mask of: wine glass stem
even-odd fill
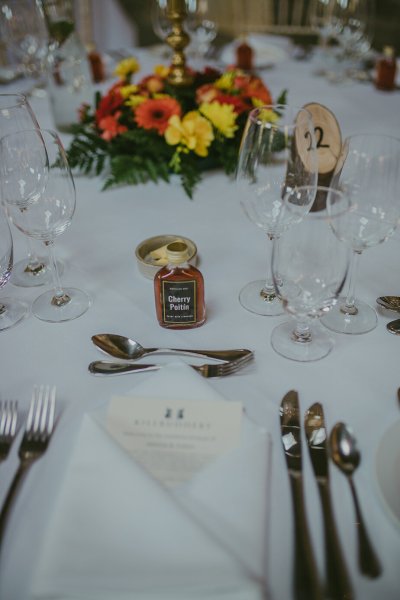
[[[54,245],[54,241],[46,241],[45,244],[48,250],[49,254],[49,260],[52,274],[54,291],[54,296],[52,299],[51,303],[56,306],[62,306],[66,304],[70,301],[70,297],[65,293],[62,287],[55,255]]]
[[[27,249],[27,254],[28,262],[25,271],[30,272],[35,272],[41,271],[44,267],[43,263],[39,259],[38,255],[34,249],[31,239],[28,237],[26,237]]]
[[[340,308],[341,312],[350,315],[355,315],[359,312],[356,306],[355,291],[356,277],[358,269],[359,261],[360,255],[361,257],[361,252],[357,251],[353,251],[352,257],[350,262],[349,279],[347,296],[344,304]]]
[[[273,241],[277,236],[270,234],[268,234],[267,255],[267,273],[265,283],[263,288],[261,291],[261,295],[265,298],[270,300],[276,297],[275,289],[274,287],[272,273],[272,263],[271,265],[272,257],[272,245]]]
[[[296,325],[292,333],[292,338],[295,342],[302,343],[307,343],[311,341],[311,333],[309,325],[307,321],[297,321]]]

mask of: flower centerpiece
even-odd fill
[[[202,72],[191,72],[192,84],[182,87],[171,85],[168,80],[169,67],[156,66],[153,73],[135,81],[136,74],[140,68],[136,59],[132,57],[119,62],[115,72],[119,80],[103,95],[97,92],[94,107],[83,105],[80,110],[79,121],[72,129],[74,136],[68,151],[70,165],[86,174],[107,172],[103,189],[120,184],[135,184],[161,180],[169,181],[172,174],[177,174],[187,195],[192,198],[194,189],[206,169],[222,167],[227,174],[234,173],[239,146],[248,113],[252,108],[273,102],[269,89],[258,77],[235,68],[231,68],[222,73],[215,69],[206,67]],[[276,103],[284,103],[286,92],[282,92]]]

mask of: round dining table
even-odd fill
[[[268,479],[268,518],[264,525],[266,539],[265,596],[274,600],[293,599],[294,519],[289,480],[281,438],[279,409],[283,397],[291,390],[298,391],[301,423],[308,408],[316,402],[323,406],[328,434],[338,420],[353,428],[362,458],[354,479],[368,532],[383,569],[380,576],[372,579],[360,573],[357,556],[357,522],[348,481],[330,460],[329,471],[334,515],[355,598],[362,600],[397,600],[400,587],[400,505],[391,506],[383,481],[393,481],[400,499],[400,406],[397,394],[400,387],[400,336],[392,335],[385,326],[397,315],[377,305],[378,296],[400,295],[400,234],[397,230],[386,242],[362,254],[355,293],[377,310],[377,328],[363,335],[330,334],[335,344],[330,354],[317,362],[295,362],[278,355],[270,345],[271,330],[289,316],[259,316],[242,308],[238,293],[246,283],[266,275],[267,236],[244,216],[234,179],[215,169],[204,174],[191,200],[186,196],[176,176],[171,181],[116,187],[103,191],[104,177],[74,174],[77,204],[71,227],[56,240],[56,253],[63,266],[62,282],[85,290],[92,297],[92,305],[81,318],[59,324],[41,321],[30,314],[21,323],[0,333],[0,398],[18,400],[20,412],[20,439],[34,384],[56,385],[58,425],[46,454],[32,467],[17,498],[2,540],[0,559],[0,600],[28,600],[37,596],[32,592],[33,562],[46,535],[46,519],[41,514],[41,530],[34,526],[41,499],[47,503],[49,520],[57,490],[45,483],[53,478],[62,481],[65,456],[52,461],[52,449],[58,435],[73,440],[75,425],[83,415],[107,405],[112,396],[123,396],[152,374],[142,373],[96,377],[87,370],[90,362],[104,357],[92,343],[91,336],[107,332],[129,336],[147,347],[210,348],[247,348],[254,351],[254,360],[233,375],[206,380],[227,402],[240,401],[248,418],[271,437],[270,473]],[[278,63],[258,71],[275,99],[284,88],[288,90],[288,102],[300,106],[314,101],[328,107],[337,118],[343,137],[356,133],[381,133],[400,137],[400,93],[378,91],[371,80],[334,83],[316,74],[313,57],[300,59],[290,52]],[[194,241],[198,250],[198,266],[205,280],[206,322],[202,327],[185,330],[161,329],[156,318],[153,283],[139,271],[134,250],[144,239],[165,234],[184,236]],[[320,579],[325,580],[324,524],[320,500],[305,438],[302,432],[304,490],[307,516]],[[0,464],[0,503],[4,498],[18,464],[18,442],[14,443],[8,459]],[[30,94],[30,102],[42,129],[54,127],[48,97]],[[13,286],[11,281],[2,290],[0,295],[33,301],[44,288]],[[140,60],[142,76],[161,60],[156,53],[135,47],[132,52]],[[12,226],[15,261],[27,251],[23,235]],[[25,81],[21,80],[0,87],[2,93],[24,92]],[[81,595],[54,594],[53,598],[93,598],[83,590]],[[384,460],[388,435],[394,456]],[[67,148],[72,138],[69,134],[59,133]],[[98,86],[104,91],[112,82],[111,78]],[[387,467],[393,470],[381,478],[378,474]],[[162,356],[162,364],[177,358]],[[109,600],[121,597],[109,590]],[[131,599],[143,597],[132,592]],[[72,451],[66,443],[65,453]]]

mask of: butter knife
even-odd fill
[[[281,437],[290,481],[294,516],[294,540],[295,544],[294,561],[293,593],[296,600],[322,600],[323,596],[311,543],[306,515],[304,499],[302,469],[301,431],[298,395],[296,391],[292,390],[287,393],[282,400],[280,408]]]
[[[316,479],[322,505],[324,524],[327,589],[327,597],[333,600],[349,600],[354,597],[351,583],[338,536],[332,505],[330,488],[327,443],[327,434],[325,424],[323,408],[320,403],[314,403],[307,411],[305,415],[305,429],[311,461]]]

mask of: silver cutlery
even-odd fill
[[[197,356],[227,361],[235,360],[244,357],[252,352],[246,349],[216,350],[175,349],[169,348],[145,348],[136,341],[124,336],[113,334],[104,333],[92,336],[92,342],[101,350],[107,354],[119,359],[130,360],[136,360],[148,354],[168,354],[188,356]]]
[[[9,489],[0,514],[0,542],[1,542],[6,525],[10,512],[12,506],[23,479],[31,465],[37,460],[42,457],[48,446],[53,431],[55,412],[55,387],[41,385],[34,387],[33,393],[23,437],[18,452],[20,461],[19,466],[15,474]]]
[[[90,363],[88,368],[91,373],[97,375],[113,375],[149,371],[161,369],[166,365],[144,364],[120,363],[108,361],[95,361]],[[250,362],[254,358],[252,353],[237,360],[228,362],[211,364],[195,365],[188,365],[203,376],[207,378],[217,377],[229,375],[236,372]]]
[[[294,540],[295,544],[294,565],[293,593],[296,600],[321,600],[323,596],[311,543],[305,508],[303,487],[302,466],[301,431],[299,405],[297,392],[292,390],[287,393],[282,400],[280,408],[281,437],[290,481],[294,516]]]
[[[350,486],[355,508],[357,520],[356,522],[358,535],[358,556],[360,572],[372,578],[378,577],[382,571],[380,563],[374,551],[365,526],[352,475],[360,464],[360,453],[358,449],[356,440],[350,428],[340,422],[335,424],[330,435],[330,446],[332,459],[335,464],[347,478]]]
[[[13,441],[16,435],[18,415],[18,405],[17,401],[7,401],[0,401],[0,462],[6,459],[7,457]]]
[[[380,296],[382,297],[378,297],[376,301],[378,305],[379,305],[384,308],[395,312],[400,312],[400,297],[398,296]]]
[[[327,438],[323,409],[321,404],[315,402],[307,411],[305,417],[305,431],[308,444],[310,457],[317,483],[322,505],[324,523],[327,590],[327,597],[334,600],[349,600],[354,597],[351,583],[339,539],[332,506],[329,477]]]
[[[396,335],[400,335],[400,319],[397,319],[390,322],[386,325],[387,330],[391,333],[395,334]]]

